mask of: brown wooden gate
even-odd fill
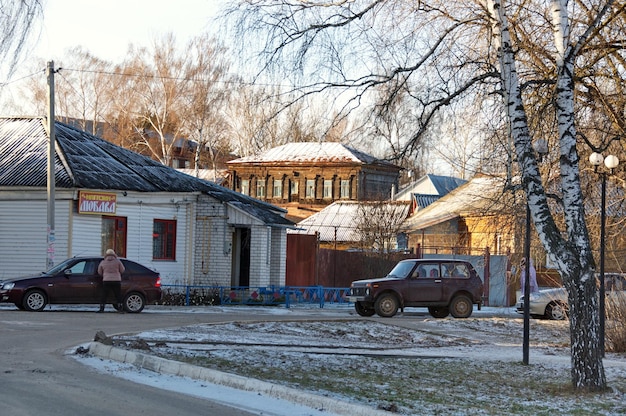
[[[317,271],[318,251],[319,247],[317,234],[291,234],[287,233],[287,251],[286,256],[287,260],[286,267],[286,286],[314,286],[319,284]]]
[[[352,252],[340,250],[319,249],[318,236],[314,234],[307,235],[303,234],[287,234],[286,286],[313,286],[336,287],[349,287],[351,282],[355,280],[379,277],[385,276],[399,260],[416,257],[415,255],[406,253],[383,254],[360,252]]]

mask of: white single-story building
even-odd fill
[[[122,256],[139,262],[160,272],[164,284],[238,286],[285,285],[286,230],[294,224],[285,218],[285,210],[209,182],[184,174],[141,155],[59,122],[55,122],[55,186],[47,187],[47,159],[49,138],[44,117],[0,118],[0,279],[40,272],[68,257],[87,255],[102,255],[106,249],[113,248]],[[54,214],[53,221],[49,221],[49,206]],[[52,187],[54,198],[48,197]]]

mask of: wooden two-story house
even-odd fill
[[[297,222],[317,212],[336,201],[368,201],[389,199],[398,186],[400,167],[337,142],[300,142],[279,146],[257,155],[237,159],[227,162],[229,170],[229,188],[288,210],[288,218]]]

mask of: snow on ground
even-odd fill
[[[211,366],[227,366],[220,370],[294,386],[294,380],[270,380],[277,375],[270,369],[279,363],[281,373],[295,378],[296,388],[309,367],[312,373],[328,372],[329,381],[341,377],[331,369],[354,369],[354,378],[366,384],[366,374],[357,374],[361,363],[396,362],[409,358],[425,361],[441,360],[431,372],[443,372],[450,361],[461,360],[477,367],[471,378],[478,372],[512,371],[511,377],[537,378],[537,382],[555,385],[549,378],[560,373],[566,384],[570,366],[568,323],[530,319],[530,366],[518,366],[522,361],[523,318],[511,308],[484,308],[467,319],[434,319],[422,310],[407,309],[404,314],[388,319],[358,317],[348,305],[328,305],[323,309],[313,307],[275,308],[252,307],[255,314],[281,315],[298,319],[293,321],[237,322],[197,325],[148,331],[124,337],[115,337],[116,343],[129,349],[134,341],[146,342],[150,349],[149,354],[196,363],[209,361]],[[186,378],[159,374],[129,365],[93,357],[74,355],[80,361],[101,371],[137,382],[231,404],[260,415],[308,415],[335,416],[321,409],[312,409],[278,400]],[[560,394],[552,395],[548,387],[544,397],[524,397],[518,411],[516,405],[509,405],[506,412],[500,408],[499,413],[526,414],[529,408],[554,413],[578,411],[582,414],[608,415],[626,412],[625,386],[626,356],[607,353],[604,364],[609,385],[616,384],[620,387],[602,398],[602,410],[590,400],[583,404],[576,397]],[[405,414],[417,414],[415,408],[434,414],[464,414],[474,402],[518,401],[517,392],[509,392],[505,386],[485,389],[502,390],[496,393],[474,389],[459,375],[460,382],[468,386],[467,397],[459,396],[460,403],[431,404],[402,402],[391,383],[382,395],[390,400],[358,400],[341,392],[329,391],[314,384],[310,390],[314,393],[356,403],[371,405],[373,409],[386,409]],[[175,307],[176,312],[198,313],[220,313],[238,308],[249,315],[251,307]],[[149,307],[143,313],[167,313],[175,308]],[[411,383],[437,383],[425,377]],[[254,409],[241,407],[241,403],[255,403]],[[430,386],[415,396],[428,395]],[[379,392],[363,391],[364,395],[369,396]],[[497,414],[487,410],[475,414]],[[382,364],[378,364],[382,371],[390,371]],[[395,368],[401,374],[406,370]]]
[[[320,409],[315,409],[267,396],[262,396],[257,393],[243,391],[232,388],[193,379],[189,377],[181,377],[158,373],[138,368],[132,365],[90,356],[71,355],[82,363],[92,367],[100,372],[105,373],[134,382],[162,389],[202,398],[243,410],[252,414],[268,416],[339,416]]]

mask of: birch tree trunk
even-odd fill
[[[515,56],[504,1],[490,0],[490,11],[494,20],[493,29],[498,47],[504,98],[522,178],[533,222],[540,239],[552,262],[556,264],[569,295],[570,313],[571,360],[572,381],[575,388],[593,391],[606,389],[606,380],[602,361],[599,334],[598,296],[594,271],[594,263],[584,214],[583,197],[580,185],[579,158],[576,146],[576,128],[574,120],[574,61],[577,51],[576,47],[569,44],[569,27],[567,15],[566,0],[553,0],[552,5],[556,55],[555,60],[557,67],[556,94],[560,156],[560,172],[566,233],[566,239],[562,235],[551,215],[533,147],[516,66]]]

